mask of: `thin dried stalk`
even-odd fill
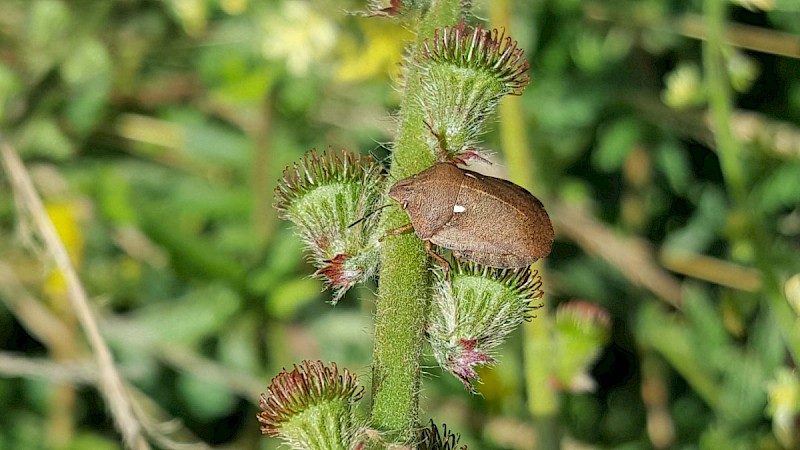
[[[99,390],[106,400],[115,423],[122,435],[127,448],[137,450],[149,450],[150,447],[142,431],[142,426],[133,411],[130,398],[123,381],[114,363],[110,349],[101,335],[97,321],[92,312],[87,294],[71,262],[65,247],[48,215],[28,173],[17,153],[8,143],[0,140],[0,155],[6,172],[17,197],[19,210],[27,213],[44,241],[47,250],[66,280],[69,298],[72,306],[92,348],[98,366],[100,379]]]

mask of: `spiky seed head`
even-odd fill
[[[487,31],[480,25],[473,27],[462,21],[457,25],[436,30],[433,37],[425,41],[413,60],[418,69],[421,85],[419,101],[425,115],[425,122],[430,134],[427,139],[433,153],[438,159],[457,162],[472,158],[485,158],[478,144],[488,117],[493,113],[500,98],[508,94],[519,95],[530,80],[528,73],[529,65],[517,43],[498,30]]]
[[[593,303],[581,300],[575,300],[560,304],[556,312],[556,323],[558,327],[565,331],[574,330],[579,333],[601,341],[608,340],[611,323],[609,313],[603,308]]]
[[[354,13],[355,15],[371,17],[377,16],[398,17],[410,16],[413,12],[421,12],[428,9],[431,4],[431,0],[369,0],[367,11]],[[467,15],[471,10],[472,0],[461,0],[461,16]]]
[[[524,50],[518,47],[518,42],[505,35],[505,30],[494,29],[490,31],[484,30],[481,23],[474,27],[470,26],[462,19],[458,24],[452,27],[445,27],[436,30],[433,39],[424,41],[422,56],[434,62],[448,63],[461,68],[471,68],[492,74],[498,81],[502,82],[505,93],[519,96],[530,81],[528,73],[530,65],[524,55]]]
[[[454,260],[449,281],[437,271],[430,323],[426,333],[434,355],[440,365],[459,379],[469,391],[474,392],[473,381],[479,380],[475,367],[495,363],[491,352],[504,341],[510,332],[526,320],[531,318],[531,312],[540,306],[538,303],[543,295],[541,288],[541,279],[537,271],[530,268],[516,269],[501,269],[484,266],[473,262]]]
[[[430,425],[422,430],[419,444],[416,450],[467,450],[467,445],[457,447],[460,437],[447,429],[446,423],[441,431],[431,419]]]
[[[403,0],[390,0],[387,2],[376,0],[369,0],[367,11],[355,13],[357,15],[371,17],[378,16],[395,17],[399,16],[409,8]]]
[[[315,449],[320,448],[354,448],[357,433],[360,428],[355,416],[355,403],[362,398],[365,389],[359,385],[357,377],[345,368],[340,372],[335,363],[326,365],[319,361],[303,361],[298,368],[296,364],[291,371],[284,370],[273,379],[266,394],[261,395],[259,406],[261,410],[257,415],[262,434],[282,438],[293,448]]]
[[[585,301],[577,300],[560,304],[555,315],[554,340],[559,356],[555,373],[558,386],[562,389],[572,391],[589,391],[594,389],[595,383],[589,374],[590,368],[604,346],[608,343],[610,336],[611,321],[608,312],[599,306]]]
[[[282,218],[293,222],[310,256],[311,263],[318,269],[315,274],[325,280],[327,286],[334,291],[334,304],[352,286],[371,277],[376,273],[379,261],[378,240],[381,236],[377,216],[365,217],[381,203],[385,178],[381,168],[373,159],[344,150],[338,151],[330,148],[321,154],[311,151],[304,156],[302,161],[286,168],[276,188],[275,205]]]

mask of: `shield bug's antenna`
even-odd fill
[[[347,230],[348,229],[367,219],[368,218],[379,211],[387,207],[391,206],[391,204],[385,204],[375,209],[354,222],[347,226]]]

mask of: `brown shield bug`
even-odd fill
[[[431,243],[451,250],[454,256],[496,268],[518,268],[527,266],[549,254],[554,240],[554,229],[542,203],[525,189],[509,181],[487,176],[441,162],[418,174],[401,180],[392,186],[389,192],[390,197],[399,203],[409,216],[411,223],[395,229],[387,231],[387,235],[399,234],[413,229],[419,238],[426,242],[426,248],[430,254],[444,265],[446,272],[450,265],[443,258],[431,250]]]

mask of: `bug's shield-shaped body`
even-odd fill
[[[418,238],[451,250],[454,256],[474,261],[487,266],[503,268],[525,267],[549,254],[555,236],[551,222],[541,202],[526,190],[508,181],[461,169],[450,163],[439,163],[419,174],[399,181],[390,189],[390,196],[401,204],[408,214]]]

